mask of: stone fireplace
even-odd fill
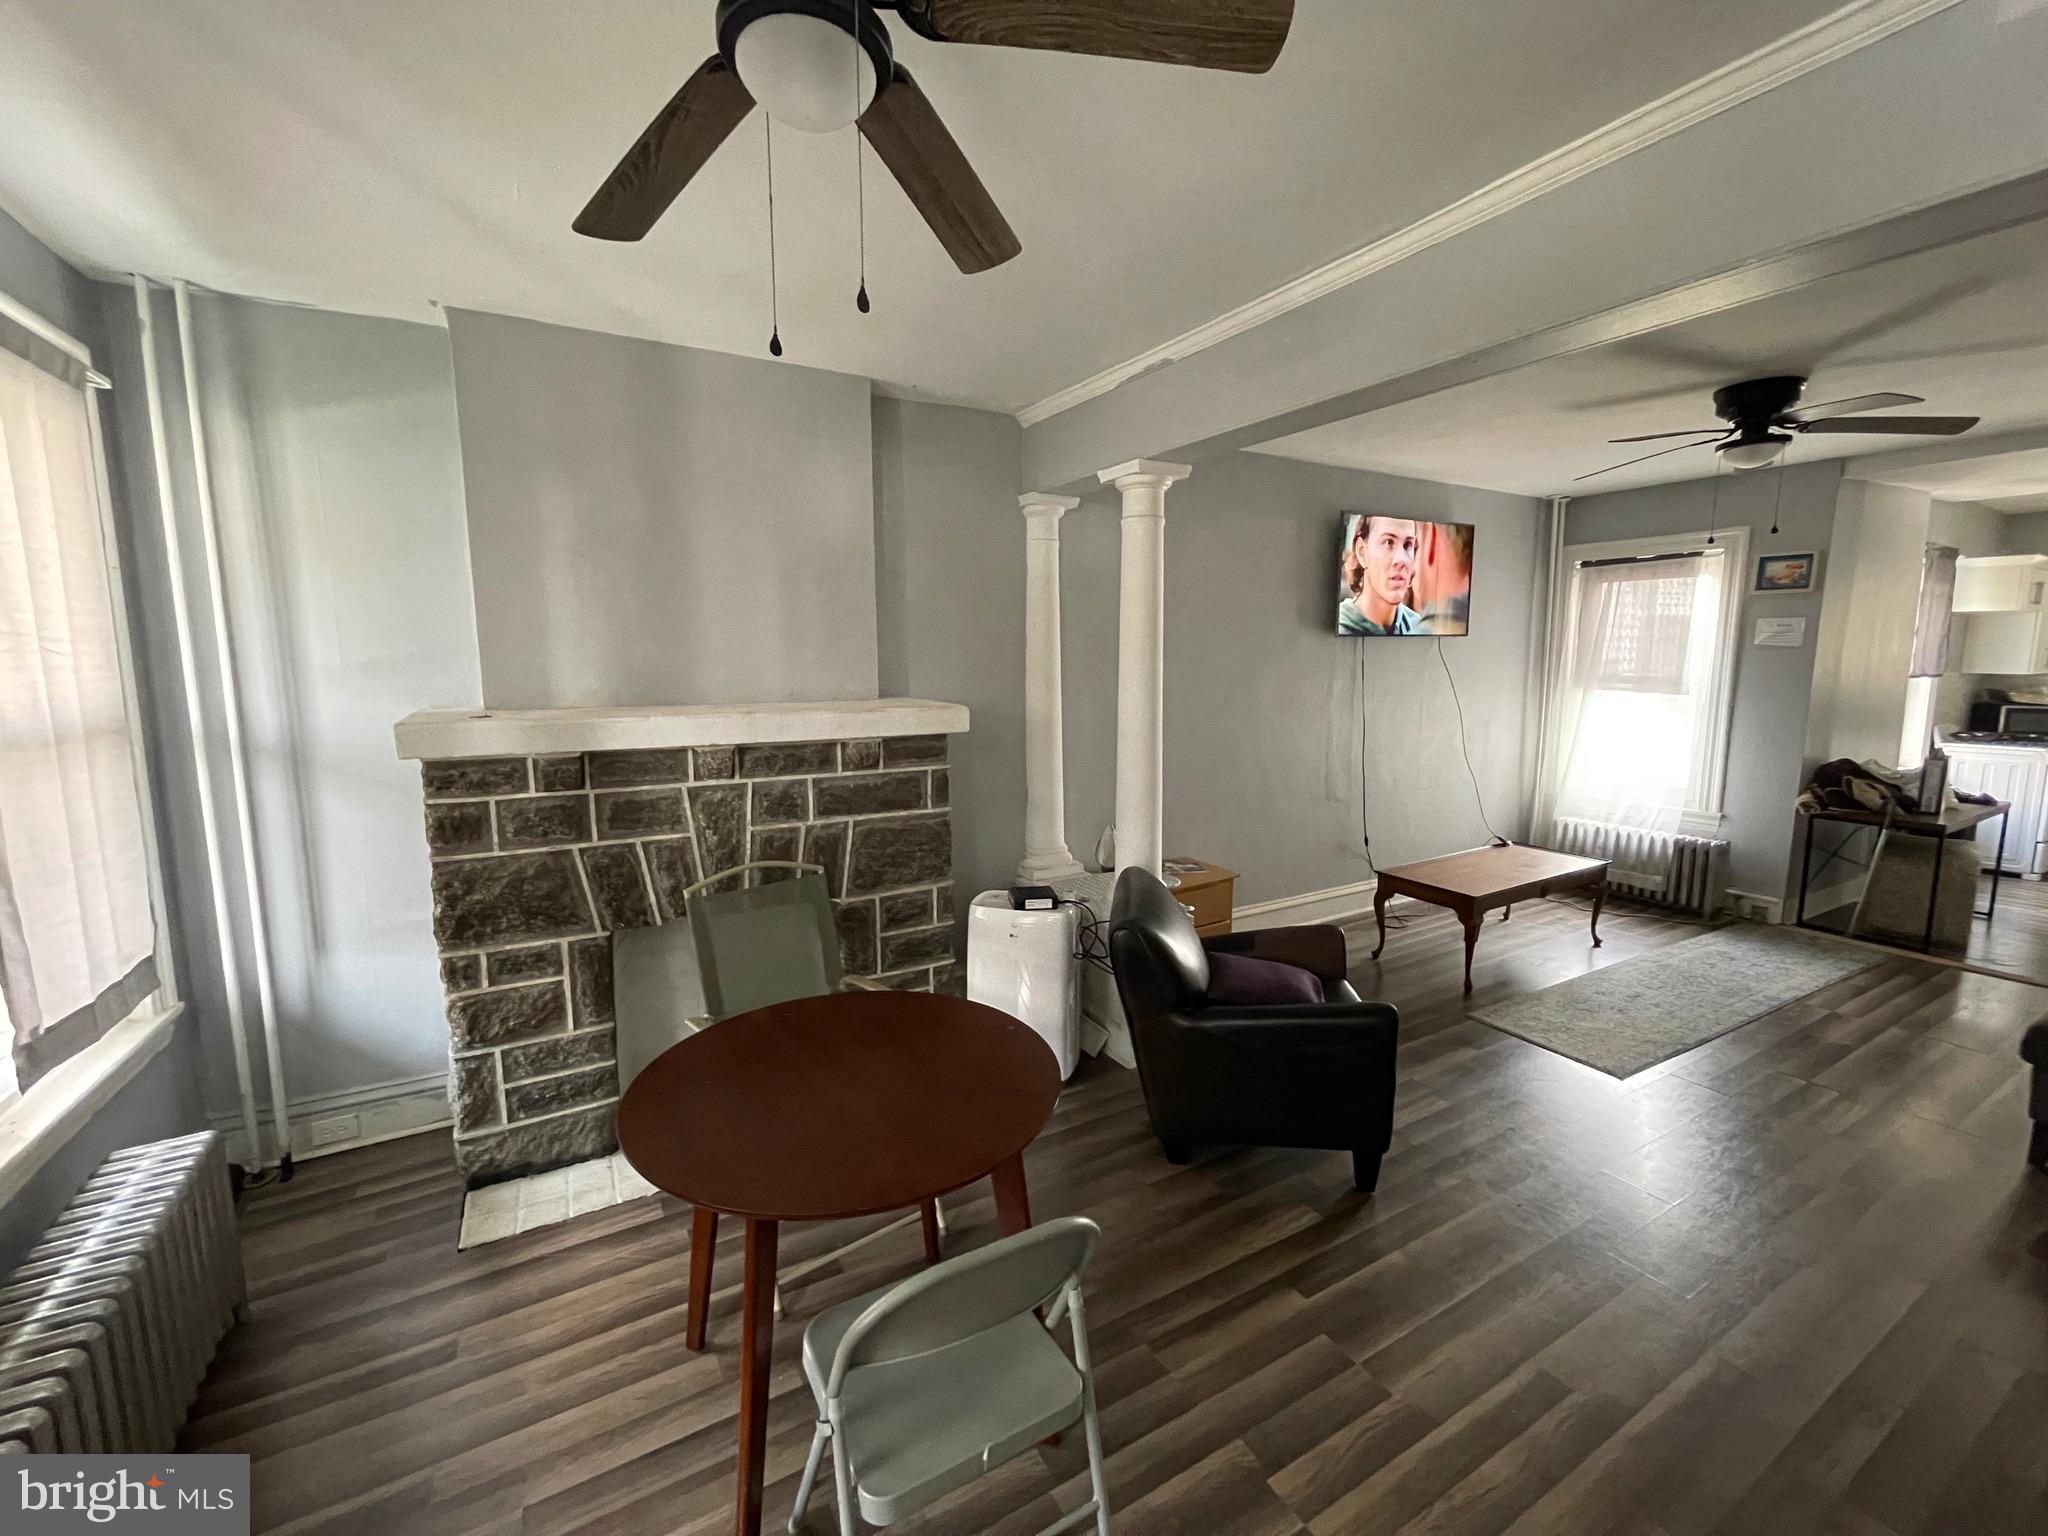
[[[679,919],[683,889],[753,859],[822,864],[838,920],[844,971],[912,990],[957,990],[947,736],[968,728],[964,707],[912,699],[827,704],[419,713],[397,727],[400,756],[420,760],[435,932],[450,1039],[450,1093],[458,1167],[471,1187],[601,1157],[614,1150],[619,1078],[613,1015],[612,933]]]

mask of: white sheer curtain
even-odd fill
[[[0,982],[23,1084],[102,1033],[155,990],[148,863],[134,773],[86,397],[79,387],[0,346]]]
[[[1564,686],[1559,700],[1558,779],[1553,799],[1555,816],[1665,832],[1676,831],[1684,811],[1698,807],[1714,729],[1713,690],[1729,561],[1718,552],[1581,566],[1574,574],[1576,600]]]

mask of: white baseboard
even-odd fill
[[[290,1099],[292,1158],[297,1161],[367,1146],[451,1124],[446,1073],[434,1073],[320,1095]],[[208,1121],[227,1137],[230,1159],[242,1161],[246,1152],[241,1117],[235,1110],[212,1112]],[[358,1117],[356,1134],[317,1145],[312,1140],[313,1122],[345,1115]],[[258,1122],[268,1145],[271,1118],[266,1109],[259,1109]]]
[[[1356,883],[1293,896],[1237,906],[1233,909],[1233,928],[1249,930],[1271,927],[1330,922],[1360,915],[1371,910],[1376,881],[1370,879]]]
[[[1785,920],[1782,900],[1767,895],[1730,888],[1723,893],[1723,905],[1729,910],[1743,915],[1751,908],[1763,909],[1758,920],[1771,925],[1781,925]]]

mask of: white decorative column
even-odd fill
[[[1162,690],[1164,598],[1164,517],[1166,489],[1191,474],[1190,466],[1139,459],[1100,471],[1101,483],[1115,486],[1122,495],[1115,838],[1118,871],[1139,866],[1158,876],[1162,859]]]
[[[1064,806],[1063,704],[1059,524],[1064,514],[1079,505],[1078,498],[1030,492],[1018,499],[1026,520],[1025,745],[1026,789],[1024,855],[1017,869],[1020,883],[1043,884],[1084,872],[1067,847]]]

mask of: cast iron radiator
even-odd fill
[[[1663,833],[1574,818],[1557,818],[1552,843],[1557,852],[1610,860],[1609,888],[1649,902],[1708,915],[1719,897],[1719,873],[1729,847],[1727,841]]]
[[[141,1453],[169,1451],[218,1343],[235,1320],[246,1315],[246,1292],[223,1143],[212,1131],[120,1151],[107,1159],[16,1269],[0,1278],[0,1452]]]

